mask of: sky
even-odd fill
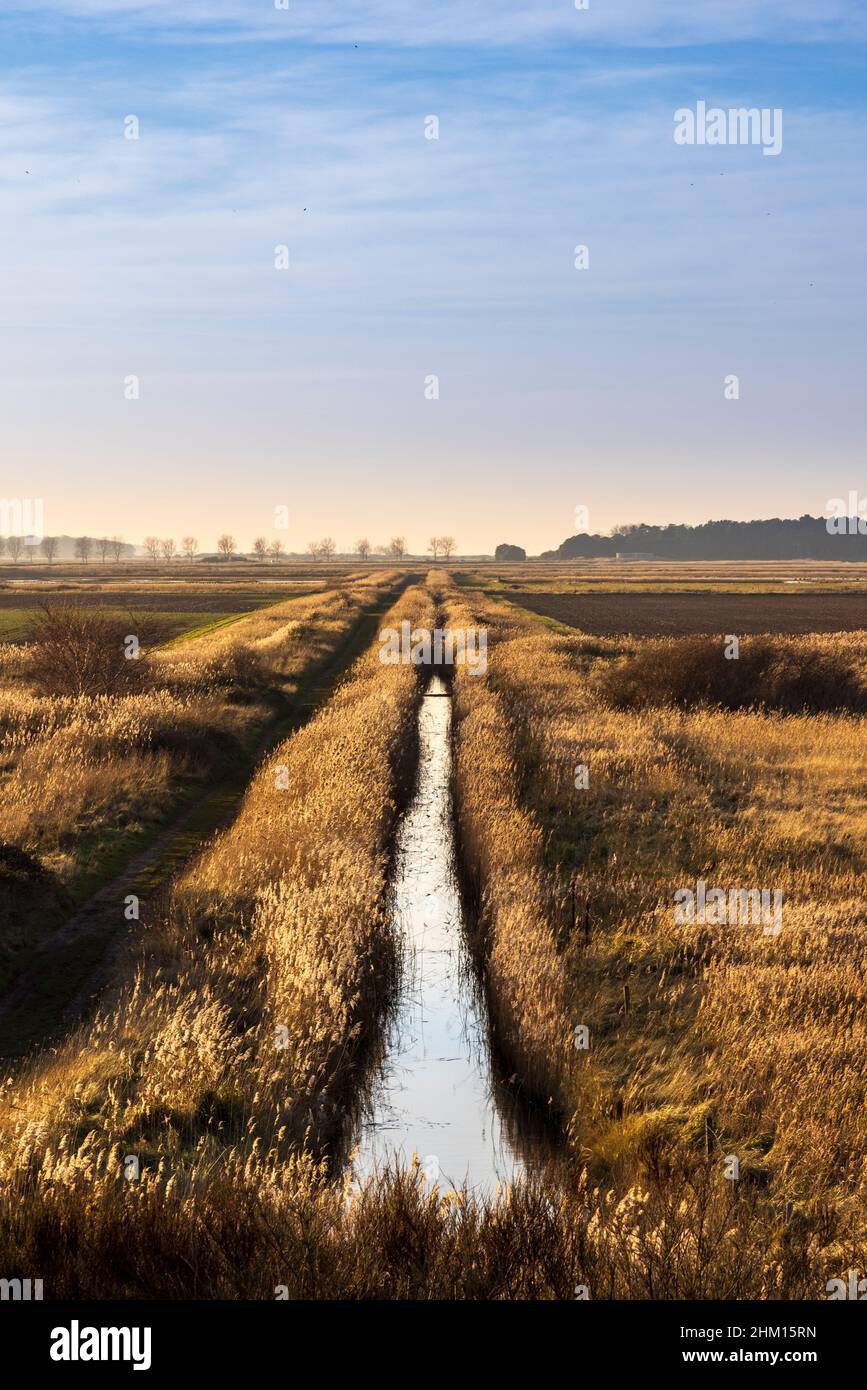
[[[47,534],[197,537],[206,549],[226,530],[247,550],[259,534],[294,551],[327,534],[343,549],[400,535],[418,552],[433,534],[454,535],[462,553],[485,553],[506,541],[538,554],[581,528],[604,533],[616,524],[822,514],[830,498],[867,492],[864,409],[867,113],[867,6],[844,0],[591,0],[583,11],[571,0],[286,0],[89,0],[5,1],[0,22],[0,496],[41,499]],[[783,149],[773,157],[754,144],[676,144],[674,112],[698,106],[781,110]]]

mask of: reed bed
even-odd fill
[[[832,1265],[844,1246],[864,1248],[865,1229],[864,1103],[867,1074],[863,1004],[863,936],[867,907],[867,781],[863,761],[867,721],[847,707],[864,676],[863,636],[837,635],[772,642],[774,660],[803,690],[802,671],[848,671],[837,709],[792,715],[761,707],[728,709],[695,700],[618,699],[617,669],[631,660],[614,641],[552,634],[513,609],[481,599],[471,609],[455,607],[456,619],[488,627],[488,681],[459,681],[458,790],[465,850],[479,878],[483,928],[490,934],[492,958],[504,951],[509,970],[488,972],[496,1008],[511,1018],[515,1000],[530,996],[524,1018],[547,1015],[546,999],[563,999],[570,1029],[587,1028],[590,1040],[565,1075],[559,1038],[523,1024],[552,1095],[574,1100],[569,1136],[592,1175],[618,1193],[646,1184],[672,1188],[671,1171],[694,1157],[742,1199],[810,1227]],[[674,894],[700,881],[710,887],[765,888],[782,894],[782,929],[778,935],[755,923],[678,923]],[[565,985],[550,986],[557,970],[540,973],[520,927],[498,936],[516,891],[524,919],[554,954]],[[667,662],[708,659],[703,642],[665,643]],[[678,689],[704,688],[704,673],[678,678]],[[810,690],[813,701],[834,706],[834,690]],[[722,1179],[731,1158],[737,1159],[738,1179]],[[508,869],[521,864],[518,890]]]
[[[570,1043],[566,976],[548,906],[553,884],[544,862],[542,832],[532,813],[519,802],[520,768],[505,705],[493,682],[458,664],[454,681],[455,800],[463,869],[472,902],[475,942],[481,959],[483,977],[488,990],[494,1050],[530,1096],[569,1118],[574,1103],[570,1078],[574,1065]],[[449,595],[444,609],[448,626],[455,631],[485,626],[485,616]],[[489,659],[498,664],[501,655],[496,648]]]
[[[205,635],[144,652],[141,661],[125,661],[117,640],[118,662],[142,672],[133,691],[79,695],[43,693],[34,679],[34,657],[27,647],[0,649],[0,846],[31,866],[13,879],[0,856],[0,884],[9,890],[5,910],[0,909],[7,969],[12,967],[16,950],[38,936],[40,923],[52,925],[71,895],[91,885],[103,866],[111,866],[122,842],[128,854],[148,829],[163,821],[179,798],[250,753],[258,734],[275,715],[275,699],[293,695],[302,679],[340,646],[366,606],[396,581],[395,573],[383,571],[353,585],[281,603]]]
[[[205,849],[175,884],[163,916],[143,930],[136,954],[119,968],[119,977],[95,1020],[73,1035],[54,1055],[39,1055],[9,1083],[0,1131],[0,1184],[8,1201],[24,1195],[36,1205],[68,1185],[97,1203],[126,1188],[123,1159],[133,1156],[142,1193],[154,1182],[179,1198],[207,1187],[226,1165],[257,1182],[297,1152],[321,1155],[344,1134],[343,1116],[355,1093],[365,1055],[376,1045],[395,979],[397,956],[384,902],[394,820],[411,784],[415,761],[414,728],[420,691],[416,667],[381,665],[377,645],[358,661],[326,707],[263,760],[233,825]],[[429,599],[420,590],[408,590],[387,620],[429,621]]]
[[[40,1185],[38,1197],[15,1203],[4,1195],[0,1228],[0,1265],[7,1277],[43,1276],[46,1298],[399,1300],[812,1299],[824,1296],[824,1281],[858,1264],[864,1250],[841,1248],[838,1263],[826,1263],[817,1235],[717,1189],[706,1174],[676,1174],[668,1190],[635,1188],[618,1195],[579,1176],[569,1184],[536,1177],[488,1198],[427,1189],[418,1170],[388,1172],[361,1190],[333,1180],[306,1157],[278,1165],[232,1156],[193,1191],[181,1197],[167,1172],[149,1174],[139,1182],[122,1184],[99,1171],[60,1172]]]
[[[488,630],[488,674],[455,673],[455,793],[461,856],[474,913],[474,941],[498,1054],[515,1084],[544,1105],[563,1132],[563,1160],[488,1198],[429,1188],[419,1168],[381,1172],[358,1188],[341,1165],[359,1086],[377,1050],[399,966],[385,899],[396,819],[411,787],[420,686],[416,667],[381,665],[375,644],[319,714],[262,763],[235,823],[193,862],[121,971],[99,1017],[50,1055],[38,1055],[6,1082],[0,1117],[0,1265],[5,1277],[45,1275],[47,1297],[499,1299],[822,1299],[827,1280],[867,1266],[863,1162],[864,1028],[859,968],[864,920],[864,719],[850,712],[796,714],[652,701],[623,708],[604,694],[609,672],[630,652],[606,640],[561,635],[440,577],[402,596],[386,623]],[[783,931],[675,922],[672,894],[703,876],[713,883],[781,887],[785,902]]]

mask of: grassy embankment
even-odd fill
[[[40,659],[40,646],[0,647],[0,744],[2,788],[0,811],[0,873],[3,890],[0,986],[26,965],[30,953],[80,902],[125,865],[171,819],[207,795],[217,804],[223,779],[233,780],[229,800],[238,795],[237,771],[248,767],[268,728],[306,699],[314,676],[345,646],[369,609],[376,607],[397,576],[381,573],[352,586],[285,601],[197,637],[147,650],[139,663],[125,663],[137,680],[125,687],[79,693],[71,669],[53,671],[51,661]],[[72,622],[91,623],[97,610],[74,609]],[[87,667],[94,642],[81,644],[80,665]],[[207,816],[185,836],[208,832]],[[113,625],[110,618],[100,616],[99,638]],[[123,667],[120,635],[128,630],[121,620],[116,647]]]
[[[269,1203],[285,1204],[284,1214],[303,1213],[312,1167],[343,1138],[362,1072],[380,1038],[382,1018],[394,987],[398,957],[386,909],[386,888],[395,819],[411,785],[416,756],[415,725],[420,689],[416,667],[382,665],[376,642],[317,715],[265,758],[231,827],[206,848],[175,884],[162,919],[143,930],[136,959],[127,960],[97,1019],[75,1032],[53,1055],[39,1055],[7,1084],[0,1130],[0,1266],[11,1271],[50,1249],[51,1292],[169,1294],[214,1293],[224,1280],[249,1281],[248,1258],[233,1267],[232,1244],[254,1223],[263,1242],[254,1259],[274,1258],[275,1246],[260,1224]],[[387,622],[432,623],[429,597],[423,590],[409,589],[390,612]],[[140,1167],[137,1182],[124,1180],[124,1160],[131,1155]]]
[[[722,643],[701,639],[631,644],[622,656],[611,641],[553,635],[519,613],[462,591],[450,611],[451,622],[486,624],[492,646],[488,681],[459,680],[457,706],[458,790],[465,850],[479,878],[496,1027],[517,1061],[533,1039],[533,1057],[521,1074],[569,1115],[573,1149],[594,1180],[620,1194],[641,1189],[649,1231],[672,1199],[686,1203],[697,1242],[706,1212],[727,1211],[737,1240],[742,1222],[757,1220],[756,1268],[776,1259],[789,1293],[802,1282],[820,1297],[819,1270],[863,1252],[865,1041],[859,1002],[865,903],[865,710],[867,699],[863,645],[849,635],[782,640],[746,639],[738,662],[724,660]],[[783,892],[783,931],[764,936],[762,925],[679,925],[674,918],[674,893],[699,881],[725,888],[768,888]],[[591,1045],[564,1062],[561,1032],[550,1027],[564,997],[569,1027],[587,1026]],[[740,1163],[738,1182],[723,1177],[730,1156]],[[588,788],[574,785],[581,765],[587,767]]]

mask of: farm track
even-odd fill
[[[19,1057],[35,1045],[55,1040],[81,1017],[109,985],[116,962],[130,940],[123,914],[125,899],[134,893],[142,905],[158,903],[177,874],[202,849],[206,841],[230,825],[256,769],[267,752],[309,721],[332,694],[339,680],[372,639],[382,615],[414,577],[410,574],[363,612],[337,651],[301,679],[293,695],[280,694],[284,710],[269,724],[241,764],[162,827],[145,847],[131,858],[126,868],[93,893],[51,936],[42,942],[0,1001],[0,1057]]]

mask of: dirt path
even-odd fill
[[[133,857],[122,872],[101,887],[42,943],[0,1001],[0,1057],[17,1057],[37,1044],[56,1039],[87,1011],[112,979],[113,967],[141,923],[125,919],[125,904],[129,894],[138,897],[142,910],[158,901],[179,872],[212,836],[231,823],[254,773],[264,756],[297,728],[306,723],[331,694],[340,677],[374,637],[381,615],[410,580],[409,576],[362,613],[338,651],[300,681],[295,694],[285,697],[285,712],[276,717],[241,764],[181,812]]]

